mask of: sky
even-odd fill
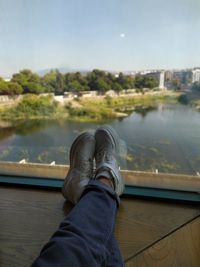
[[[152,69],[170,69],[200,66],[200,0],[194,0],[71,0],[0,0],[0,76],[8,77],[22,69],[28,68],[34,71],[39,71],[44,69],[61,68],[90,70],[96,68],[117,71]]]

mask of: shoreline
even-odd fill
[[[179,93],[171,91],[164,92],[153,92],[131,96],[132,95],[114,96],[105,96],[85,98],[81,97],[70,101],[66,101],[64,105],[55,101],[51,96],[32,96],[32,95],[24,97],[18,104],[13,105],[13,107],[3,108],[0,109],[0,128],[3,125],[7,126],[9,124],[13,125],[16,121],[37,120],[48,120],[65,119],[73,121],[88,122],[98,122],[112,120],[118,118],[123,118],[129,116],[131,112],[138,111],[144,112],[157,107],[161,103],[174,103],[178,101]],[[30,111],[30,104],[28,103],[27,107],[20,108],[20,105],[26,97],[30,101],[34,100],[34,105]],[[40,100],[45,101],[45,105],[39,111],[37,106],[41,107],[36,101]]]

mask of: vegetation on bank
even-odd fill
[[[0,111],[0,119],[8,121],[13,121],[21,119],[24,120],[40,118],[50,118],[56,116],[56,115],[58,111],[58,103],[50,96],[40,96],[28,94],[29,95],[24,96],[23,98],[17,105],[10,108],[2,108]]]
[[[176,101],[177,96],[173,95],[173,96],[161,94],[159,95],[142,95],[135,97],[111,97],[107,96],[102,99],[95,98],[89,99],[79,99],[78,102],[79,106],[70,104],[66,105],[66,109],[67,109],[70,115],[70,119],[77,120],[86,120],[90,121],[103,120],[111,119],[119,117],[124,117],[128,116],[130,112],[134,111],[142,111],[149,110],[157,107],[159,103],[174,102]]]
[[[67,103],[63,106],[56,102],[52,96],[39,96],[31,94],[26,94],[23,98],[17,105],[10,108],[3,108],[0,112],[0,119],[5,121],[9,121],[37,119],[51,119],[66,118],[70,120],[81,121],[103,121],[110,120],[115,118],[128,116],[128,114],[134,110],[138,111],[142,111],[151,109],[156,107],[160,103],[168,102],[167,103],[176,101],[177,96],[173,94],[173,95],[158,94],[154,95],[145,95],[147,94],[131,97],[132,96],[109,97],[111,96],[91,98],[87,99],[81,98],[71,101]]]
[[[181,104],[188,105],[188,104],[194,107],[198,110],[200,111],[200,84],[198,83],[194,83],[191,89],[191,91],[185,93],[180,95],[178,99],[178,100]]]
[[[141,75],[131,76],[133,75],[125,75],[121,73],[117,76],[111,73],[96,69],[90,72],[83,74],[79,72],[73,73],[67,73],[63,74],[57,70],[53,70],[49,72],[43,76],[40,76],[36,73],[34,73],[30,70],[26,69],[14,74],[13,75],[11,81],[4,81],[0,76],[0,95],[12,95],[32,93],[36,94],[47,93],[54,93],[57,95],[62,95],[66,91],[72,92],[89,91],[95,90],[101,93],[109,90],[113,90],[119,92],[125,89],[135,88],[139,91],[143,90],[143,88],[148,88],[150,90],[158,86],[158,82],[155,78]]]

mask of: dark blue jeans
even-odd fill
[[[116,240],[113,235],[115,223],[116,215],[119,203],[119,200],[114,191],[108,186],[98,181],[94,181],[90,181],[78,203],[74,207],[61,224],[56,232],[42,250],[40,256],[36,259],[32,265],[32,267],[100,267],[104,266],[113,267],[120,267],[124,266],[123,260]]]

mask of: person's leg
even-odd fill
[[[62,192],[64,197],[76,205],[70,213],[61,224],[58,230],[43,249],[40,255],[31,266],[34,267],[69,266],[84,267],[107,266],[121,266],[122,261],[121,254],[117,253],[118,265],[109,257],[113,255],[113,251],[119,251],[117,244],[113,238],[113,233],[117,208],[119,201],[118,197],[123,191],[123,181],[120,175],[116,159],[117,137],[109,127],[101,127],[96,132],[94,142],[94,136],[88,133],[80,135],[73,143],[70,152],[70,168],[66,178]],[[96,175],[93,177],[93,166],[94,151],[95,149],[96,169]],[[91,180],[88,185],[88,182],[92,178],[94,178],[96,181]]]
[[[43,249],[40,255],[33,264],[32,267],[68,267],[66,266],[77,267],[81,266],[85,267],[108,266],[123,266],[122,259],[115,241],[113,237],[113,233],[118,203],[118,198],[110,186],[108,186],[99,181],[90,181],[83,194],[80,200],[61,224],[59,228]]]
[[[106,267],[123,267],[124,265],[123,257],[122,257],[117,240],[115,238],[113,233],[107,244],[106,249],[107,247],[106,263]]]

